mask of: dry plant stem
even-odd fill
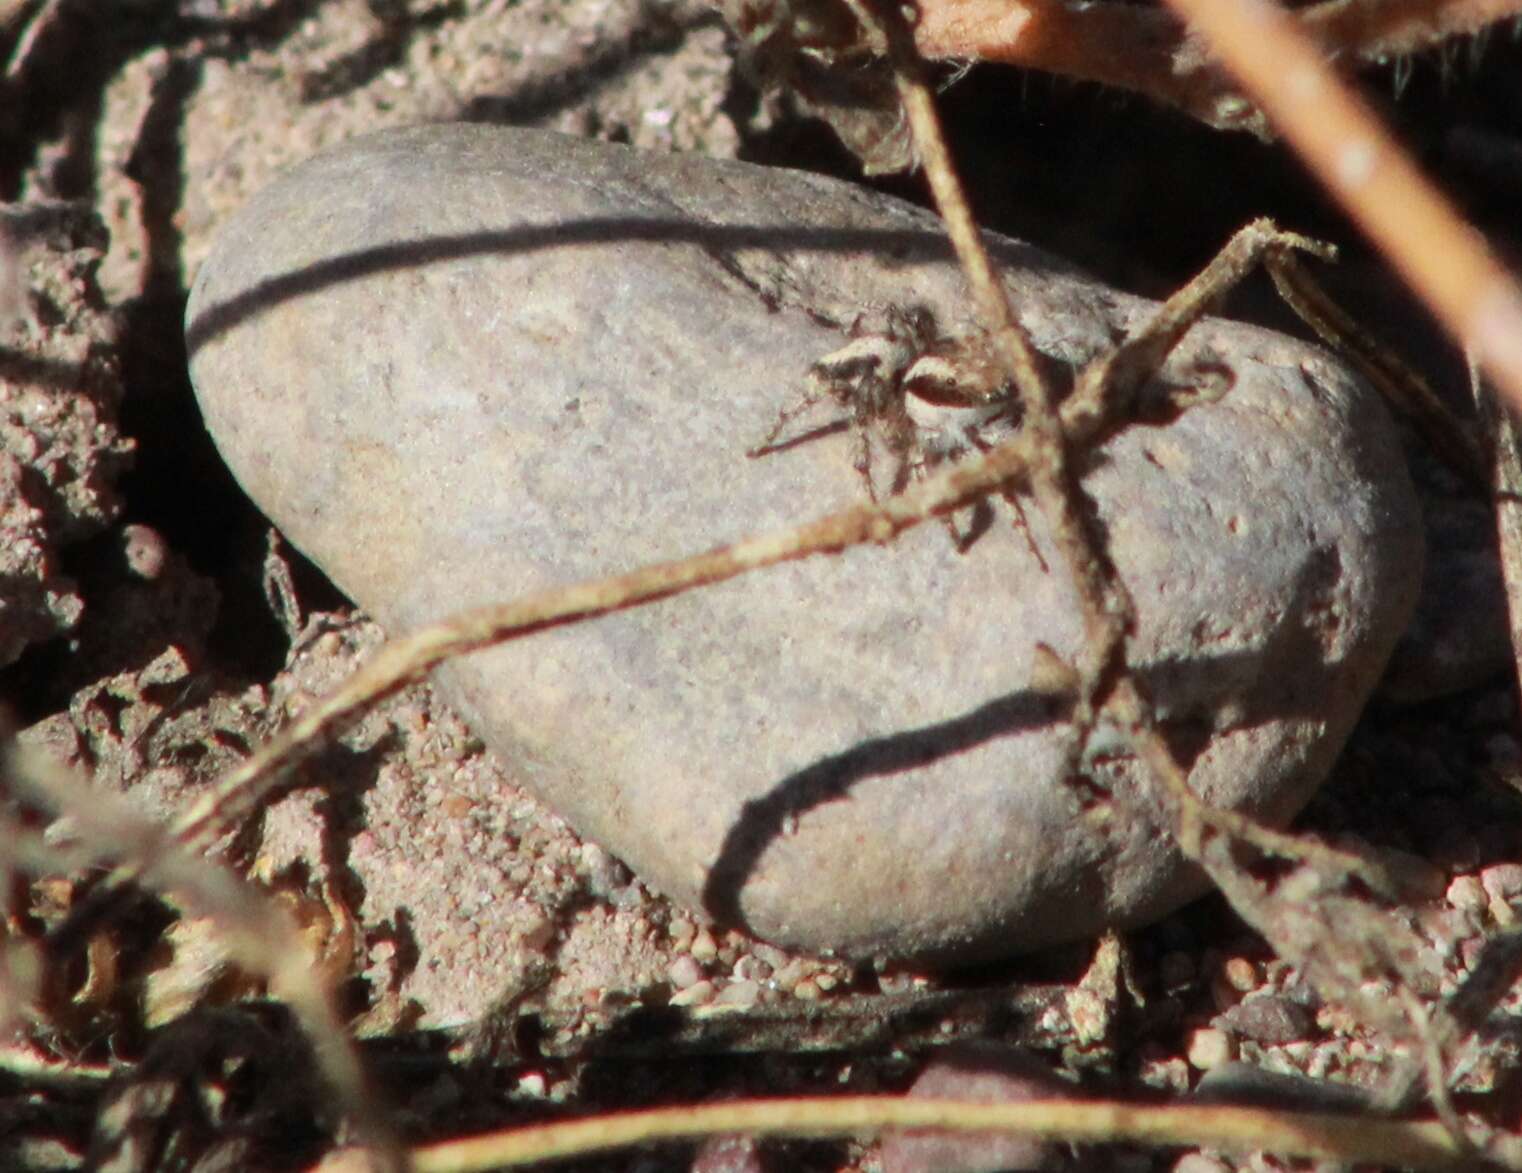
[[[1129,5],[1073,3],[1065,0],[928,0],[921,4],[913,35],[917,49],[928,60],[973,60],[1021,66],[1140,93],[1162,104],[1174,106],[1212,127],[1244,129],[1266,137],[1267,121],[1237,90],[1229,77],[1200,53],[1187,54],[1187,42],[1178,20],[1164,10]]]
[[[1301,235],[1282,231],[1267,218],[1259,218],[1238,231],[1197,276],[1162,305],[1146,327],[1085,368],[1076,383],[1071,399],[1092,404],[1095,410],[1128,414],[1137,393],[1157,372],[1187,331],[1206,314],[1211,304],[1261,262],[1272,271],[1291,260],[1292,250],[1307,252],[1329,262],[1336,260],[1336,248]]]
[[[1367,105],[1334,75],[1319,49],[1290,15],[1267,0],[1169,0],[1170,5],[1201,32],[1285,137],[1458,342],[1473,353],[1514,408],[1522,409],[1522,291],[1474,230],[1466,225],[1397,145]]]
[[[1214,809],[1197,797],[1158,728],[1152,704],[1125,664],[1125,641],[1134,624],[1134,605],[1089,517],[1086,496],[1068,460],[1069,445],[1081,446],[1086,429],[1066,429],[1036,368],[1031,345],[1020,327],[980,235],[951,162],[927,86],[913,74],[912,46],[893,13],[883,16],[852,3],[868,27],[878,29],[895,61],[899,90],[926,176],[998,353],[1015,382],[1026,410],[1021,432],[1033,447],[1027,478],[1038,504],[1045,512],[1076,582],[1085,621],[1085,662],[1080,666],[1081,692],[1074,712],[1076,759],[1096,717],[1095,700],[1106,700],[1106,716],[1119,722],[1156,781],[1181,850],[1204,867],[1231,896],[1236,865],[1226,854],[1207,858],[1202,838],[1208,829],[1244,839],[1273,854],[1310,863],[1336,877],[1358,876],[1378,891],[1394,890],[1380,870],[1355,857],[1265,827],[1240,814]],[[1140,383],[1150,376],[1213,299],[1264,254],[1299,248],[1325,254],[1325,247],[1305,238],[1278,232],[1265,220],[1244,228],[1194,281],[1167,302],[1139,334],[1082,372],[1070,401],[1075,413],[1089,409],[1108,419],[1123,414]]]
[[[755,537],[687,558],[654,564],[625,574],[543,591],[510,603],[471,610],[388,643],[339,688],[309,708],[237,768],[226,775],[174,825],[178,842],[204,846],[227,822],[253,807],[278,780],[281,771],[368,705],[417,680],[442,661],[539,631],[623,610],[770,565],[822,553],[833,553],[863,542],[883,542],[937,514],[949,512],[1021,474],[1030,465],[1028,441],[1020,436],[980,460],[954,465],[881,504],[856,506],[794,528]],[[125,868],[112,878],[112,887],[131,876]]]
[[[0,758],[0,780],[9,788],[67,818],[81,846],[101,861],[129,859],[138,875],[180,903],[191,915],[208,917],[216,926],[220,937],[239,966],[266,978],[272,991],[289,1004],[311,1039],[318,1063],[346,1114],[386,1168],[403,1169],[406,1155],[366,1088],[358,1056],[344,1030],[327,989],[294,926],[274,906],[221,867],[184,851],[161,826],[147,819],[122,800],[80,782],[66,772],[13,744]]]
[[[885,3],[878,12],[855,0],[849,0],[867,28],[876,30],[885,42],[917,152],[954,249],[967,276],[994,352],[1012,378],[1024,409],[1022,430],[1033,450],[1027,477],[1034,499],[1046,515],[1077,586],[1085,627],[1084,663],[1080,664],[1080,693],[1073,717],[1077,735],[1072,755],[1079,756],[1094,718],[1094,700],[1108,680],[1123,664],[1124,640],[1134,623],[1134,608],[1085,509],[1088,502],[1068,459],[1069,438],[1065,435],[1050,392],[1039,372],[1033,346],[1019,324],[980,235],[941,132],[930,89],[921,78],[917,53],[900,14]]]
[[[1472,364],[1470,374],[1472,392],[1487,443],[1488,480],[1495,506],[1498,543],[1508,606],[1509,625],[1518,695],[1522,697],[1522,440],[1516,420],[1497,400]]]
[[[1421,375],[1375,339],[1334,302],[1294,256],[1283,255],[1273,259],[1267,267],[1281,297],[1327,343],[1353,362],[1367,379],[1385,396],[1396,412],[1410,419],[1450,467],[1481,492],[1489,491],[1490,481],[1480,447],[1463,422],[1451,411]]]
[[[1407,1015],[1415,1030],[1420,1050],[1420,1064],[1416,1065],[1421,1072],[1437,1116],[1450,1135],[1461,1148],[1472,1153],[1473,1148],[1447,1086],[1447,1073],[1442,1034],[1447,1033],[1436,1030],[1433,1022],[1420,998],[1408,988],[1399,991],[1400,1000]]]
[[[1354,52],[1362,61],[1378,61],[1391,56],[1413,53],[1451,37],[1474,34],[1489,26],[1516,16],[1522,9],[1517,0],[1378,0],[1330,0],[1299,11],[1296,15],[1310,33],[1335,57]]]
[[[118,1064],[84,1062],[75,1057],[59,1057],[34,1044],[18,1042],[0,1043],[0,1070],[15,1080],[26,1080],[35,1087],[64,1089],[95,1088],[120,1074],[121,1068]]]
[[[1265,1150],[1282,1155],[1441,1171],[1463,1167],[1464,1154],[1439,1124],[1230,1107],[1144,1105],[1110,1101],[1048,1101],[1002,1104],[864,1097],[840,1097],[708,1104],[612,1115],[498,1133],[420,1148],[411,1155],[416,1173],[460,1173],[521,1166],[632,1145],[736,1132],[755,1136],[826,1137],[872,1136],[893,1128],[933,1128],[961,1132],[1012,1131],[1036,1137],[1077,1142],[1130,1142],[1243,1150]]]
[[[1174,16],[1160,9],[1132,5],[1080,3],[1061,0],[923,0],[914,33],[917,50],[929,60],[972,60],[1016,65],[1132,91],[1180,109],[1208,125],[1269,136],[1268,122]],[[1522,12],[1522,0],[1330,0],[1297,10],[1295,17],[1322,45],[1330,58],[1345,62],[1379,62],[1396,55],[1412,53],[1452,36],[1471,34]]]
[[[36,45],[60,19],[66,0],[46,0],[42,9],[35,14],[19,38],[0,78],[7,83],[14,83],[21,75]]]

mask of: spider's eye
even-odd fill
[[[925,356],[916,361],[905,374],[903,385],[906,393],[936,406],[959,407],[980,402],[987,398],[980,380],[970,376],[967,370],[939,356]]]

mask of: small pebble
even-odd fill
[[[759,983],[764,982],[771,978],[773,974],[772,967],[754,956],[745,956],[738,959],[732,972],[737,979]]]
[[[1311,1031],[1314,1021],[1313,1015],[1306,1009],[1285,996],[1270,993],[1249,997],[1216,1017],[1214,1023],[1240,1037],[1265,1045],[1278,1045],[1304,1038]]]
[[[123,527],[122,534],[124,555],[129,571],[138,577],[151,581],[161,577],[169,557],[169,547],[164,538],[155,530],[145,525],[133,524]]]
[[[1485,909],[1489,899],[1478,877],[1471,874],[1456,876],[1449,884],[1445,893],[1446,900],[1454,908],[1464,912],[1474,913]]]
[[[691,944],[697,932],[696,925],[688,918],[679,916],[672,919],[668,927],[668,935],[674,947],[678,949],[685,949]]]
[[[524,949],[530,952],[542,952],[553,941],[556,931],[556,927],[552,919],[541,914],[535,916],[521,932],[520,941]]]
[[[802,958],[794,958],[789,960],[779,969],[775,971],[773,978],[778,988],[785,990],[792,990],[797,983],[810,975],[814,967],[812,963]]]
[[[1522,896],[1522,864],[1514,863],[1502,863],[1485,868],[1480,875],[1480,882],[1485,892],[1492,901],[1510,902]]]
[[[1138,1071],[1138,1079],[1145,1086],[1169,1093],[1183,1094],[1188,1092],[1190,1085],[1190,1070],[1185,1058],[1175,1057],[1145,1061],[1141,1064]]]
[[[1071,1090],[1038,1059],[1024,1051],[985,1045],[952,1047],[932,1058],[907,1092],[911,1099],[954,1099],[988,1103],[1018,1103],[1067,1094]],[[967,1172],[1039,1169],[1053,1149],[1047,1142],[1017,1134],[961,1134],[918,1131],[889,1133],[882,1142],[879,1156],[883,1173],[921,1173],[930,1169]]]
[[[1316,1111],[1356,1111],[1367,1107],[1370,1099],[1362,1090],[1346,1085],[1311,1079],[1297,1073],[1271,1072],[1244,1062],[1229,1062],[1204,1074],[1193,1095],[1197,1101]]]
[[[725,986],[719,993],[716,1000],[718,1004],[734,1008],[750,1008],[760,1000],[761,990],[758,984],[752,981],[738,981]]]
[[[1234,990],[1240,993],[1250,992],[1258,987],[1260,983],[1258,968],[1250,959],[1239,957],[1232,957],[1223,964],[1221,973],[1227,984]]]
[[[675,990],[688,989],[704,979],[705,975],[702,967],[691,955],[678,955],[668,967],[668,979]]]
[[[1174,1163],[1171,1173],[1233,1173],[1234,1166],[1218,1158],[1199,1152],[1184,1154]]]
[[[519,1078],[516,1085],[516,1091],[521,1095],[538,1098],[542,1098],[547,1094],[548,1083],[544,1074],[540,1072],[528,1072]]]
[[[669,1000],[669,1006],[680,1007],[704,1005],[713,1001],[716,993],[714,982],[704,979],[678,991]]]
[[[1236,1058],[1236,1045],[1225,1031],[1213,1028],[1199,1028],[1190,1033],[1186,1048],[1186,1056],[1190,1065],[1200,1071],[1212,1070]]]
[[[751,1136],[710,1136],[700,1145],[690,1168],[690,1173],[766,1173],[767,1164],[763,1158],[760,1144]]]
[[[606,900],[612,898],[630,882],[631,876],[627,868],[606,850],[593,843],[585,843],[580,847],[581,862],[587,877],[589,890],[593,895]]]

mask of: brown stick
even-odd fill
[[[1448,202],[1405,155],[1367,105],[1336,77],[1324,60],[1325,55],[1293,17],[1267,0],[1168,0],[1171,6],[1200,30],[1283,135],[1456,340],[1475,356],[1513,408],[1522,411],[1522,289],[1495,257],[1481,236],[1461,219]]]

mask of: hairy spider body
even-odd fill
[[[757,457],[834,430],[829,426],[778,442],[790,422],[823,400],[830,399],[847,413],[844,421],[853,431],[856,447],[855,466],[875,502],[880,496],[873,465],[874,446],[884,448],[894,461],[887,492],[892,495],[943,462],[995,446],[1019,425],[1019,408],[1013,392],[987,354],[981,336],[954,338],[940,335],[928,309],[892,307],[883,314],[881,329],[869,329],[860,317],[851,329],[851,342],[812,364],[805,393],[793,404],[784,408],[769,435],[747,455]],[[992,515],[986,502],[977,503],[968,531],[961,534],[949,517],[945,522],[959,550],[966,550],[987,527]]]

